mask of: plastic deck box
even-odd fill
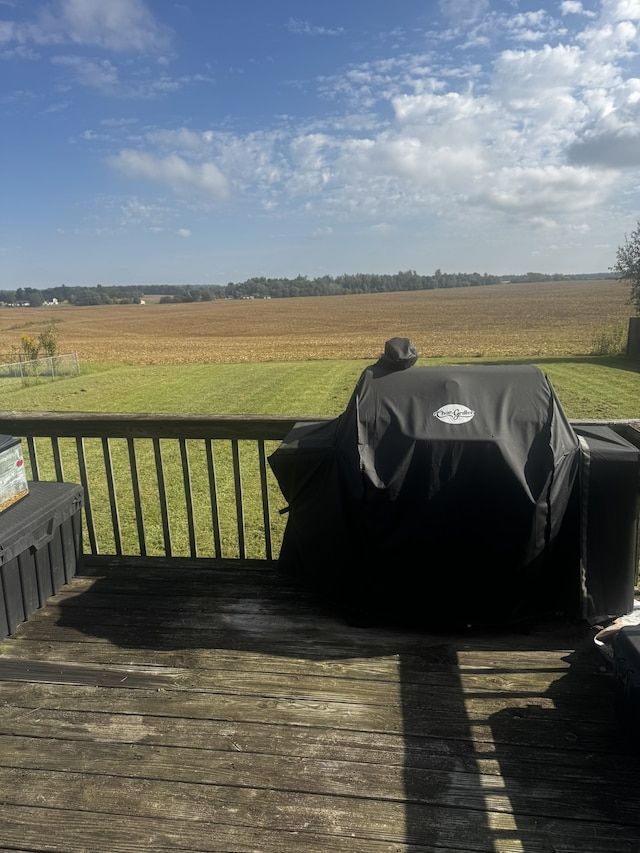
[[[82,566],[82,530],[81,511],[83,503],[83,487],[74,484],[51,482],[30,482],[28,496],[0,514],[0,637],[8,636],[52,595],[71,579]]]
[[[582,581],[582,616],[592,624],[603,622],[632,611],[634,604],[634,586],[638,562],[638,516],[640,512],[640,449],[606,426],[576,426],[581,448],[579,488],[580,516],[580,546]]]
[[[612,646],[614,657],[615,697],[615,705],[618,718],[629,730],[635,742],[640,743],[640,626],[625,626],[613,637]]]

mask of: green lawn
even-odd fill
[[[19,380],[1,379],[4,408],[26,411],[105,411],[192,414],[228,414],[337,415],[343,410],[366,361],[315,361],[303,362],[177,366],[135,366],[111,364],[83,369],[81,376],[22,385]],[[576,419],[640,418],[639,366],[620,358],[584,358],[532,361],[549,375],[568,417]],[[139,439],[137,443],[149,554],[163,554],[162,535],[151,442]],[[247,552],[250,557],[263,557],[259,479],[255,446],[242,447],[243,482],[245,486]],[[188,539],[180,458],[175,446],[167,446],[165,453],[167,496],[175,554],[188,555]],[[111,553],[109,497],[106,488],[100,440],[87,439],[86,448],[96,524],[102,553]],[[237,552],[233,477],[229,449],[222,442],[216,453],[223,555],[234,556]],[[111,442],[125,553],[135,553],[137,536],[126,444],[122,439]],[[190,454],[194,494],[199,495],[195,511],[202,556],[212,555],[211,512],[208,506],[203,446],[191,441]],[[273,477],[270,478],[275,553],[284,530],[284,518],[276,513],[285,504]],[[65,477],[70,481],[79,482],[74,440],[61,438],[60,445],[65,460]],[[43,478],[55,478],[48,442],[42,441]],[[438,364],[444,362],[431,360],[422,364]]]
[[[3,408],[26,411],[101,411],[214,414],[338,415],[344,408],[356,381],[368,361],[313,361],[309,362],[275,362],[248,364],[213,364],[169,366],[136,366],[112,364],[83,368],[81,376],[53,381],[47,380],[24,386],[18,380],[0,379],[3,395]],[[569,418],[640,418],[640,364],[621,358],[586,358],[530,360],[548,374]],[[420,360],[422,364],[443,364],[440,360]]]

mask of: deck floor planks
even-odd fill
[[[594,648],[590,633],[569,628],[516,634],[430,634],[392,629],[356,629],[284,584],[272,569],[165,570],[94,569],[75,579],[0,646],[0,850],[26,850],[338,851],[504,851],[508,853],[635,853],[640,847],[640,758],[632,753],[613,713],[611,674]]]

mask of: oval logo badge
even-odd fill
[[[432,414],[439,420],[449,424],[461,424],[466,423],[473,419],[475,412],[462,404],[446,404]]]

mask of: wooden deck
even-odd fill
[[[617,723],[612,703],[612,676],[592,642],[592,631],[543,627],[523,634],[441,635],[352,627],[281,582],[272,568],[135,568],[87,569],[0,646],[0,850],[130,853],[137,851],[257,851],[261,853],[354,853],[500,851],[535,853],[634,853],[640,850],[640,757],[632,752]]]

